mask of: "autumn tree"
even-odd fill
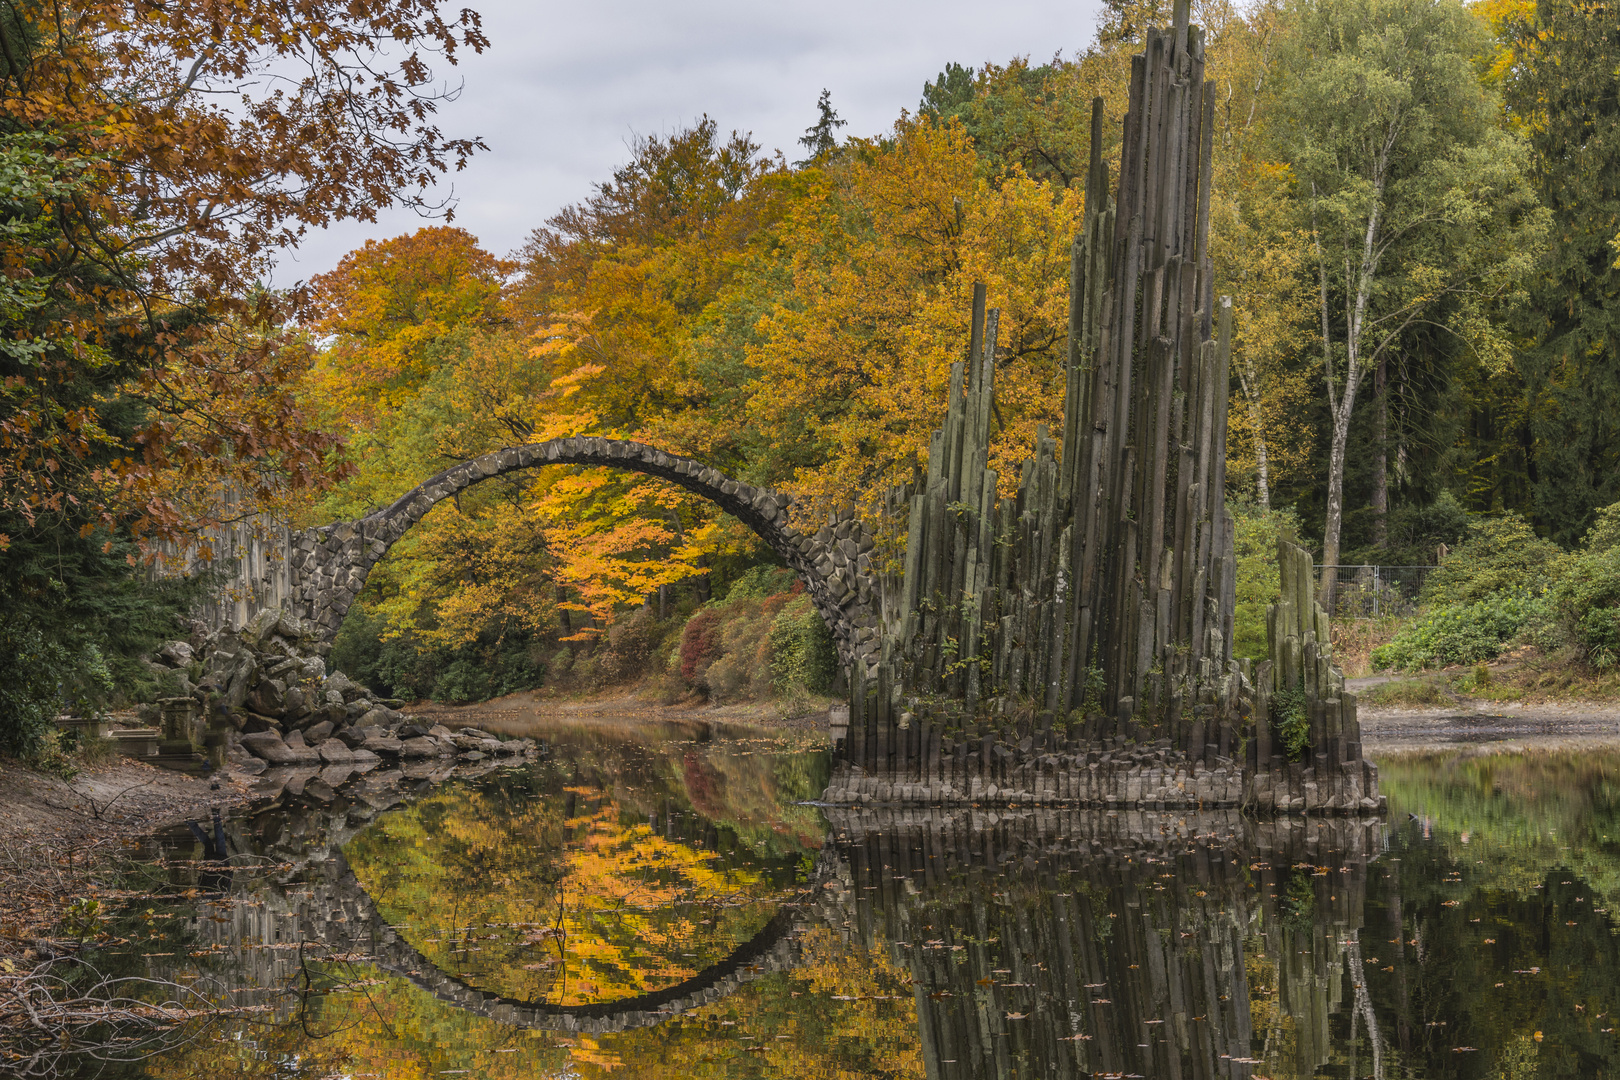
[[[1295,8],[1275,87],[1274,132],[1282,159],[1293,169],[1299,218],[1311,233],[1323,384],[1330,415],[1323,563],[1338,563],[1344,508],[1344,477],[1353,410],[1364,377],[1382,370],[1415,327],[1433,321],[1487,353],[1506,349],[1489,310],[1525,274],[1540,244],[1545,225],[1526,180],[1528,161],[1523,141],[1501,127],[1499,101],[1478,79],[1471,60],[1485,52],[1484,25],[1453,0],[1312,0]],[[1334,577],[1323,577],[1323,599],[1331,600]]]
[[[570,388],[567,434],[584,433],[638,438],[709,462],[730,473],[747,475],[747,452],[739,441],[751,373],[716,302],[729,296],[755,308],[763,301],[740,277],[780,213],[779,171],[744,133],[726,135],[706,116],[685,131],[637,140],[631,160],[582,203],[564,210],[534,232],[522,253],[523,271],[514,291],[514,307],[532,329],[532,342],[551,379]],[[583,633],[599,632],[617,607],[690,579],[706,600],[708,571],[718,563],[758,557],[758,539],[707,503],[662,481],[600,468],[580,469],[551,481],[535,508],[553,531],[564,578],[576,594],[567,603],[589,615]]]
[[[97,628],[118,623],[87,610],[130,579],[131,544],[148,535],[185,539],[196,524],[273,503],[288,490],[321,483],[331,439],[313,425],[292,392],[311,355],[286,322],[284,299],[258,287],[273,252],[337,218],[366,218],[399,201],[421,205],[435,174],[465,162],[476,144],[444,137],[431,120],[441,93],[430,63],[485,44],[474,13],[446,19],[432,1],[361,8],[311,0],[273,7],[241,3],[59,3],[31,0],[0,11],[0,179],[10,227],[0,238],[9,302],[0,299],[8,348],[0,350],[0,576],[7,613],[30,620],[48,637],[123,650],[139,647]]]
[[[1066,328],[1068,244],[1081,216],[1081,193],[1036,182],[1015,172],[994,185],[980,173],[971,142],[961,124],[921,120],[897,124],[892,140],[851,140],[840,161],[802,176],[806,187],[779,229],[791,283],[755,326],[747,361],[758,372],[749,402],[747,432],[772,480],[820,508],[856,502],[881,485],[909,477],[912,464],[926,458],[928,434],[944,414],[951,362],[963,359],[973,282],[987,282],[993,306],[1000,308],[997,434],[991,460],[1012,483],[1041,423],[1058,431]]]

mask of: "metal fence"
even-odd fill
[[[1409,615],[1415,613],[1418,595],[1434,566],[1319,565],[1315,567],[1319,582],[1325,573],[1333,572],[1336,581],[1331,616],[1341,618],[1367,618],[1383,616]]]

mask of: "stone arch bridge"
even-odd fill
[[[501,449],[455,466],[432,477],[387,507],[354,521],[338,522],[307,530],[294,538],[289,559],[294,610],[319,627],[318,636],[329,646],[375,563],[437,504],[482,481],[516,471],[553,465],[611,466],[665,479],[708,499],[752,529],[797,573],[834,637],[843,664],[859,659],[869,666],[876,660],[879,639],[877,581],[869,562],[874,538],[854,514],[839,515],[812,535],[797,530],[789,521],[790,496],[738,482],[703,464],[635,442],[597,437],[573,437]]]

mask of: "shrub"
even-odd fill
[[[722,614],[714,608],[706,608],[693,615],[686,625],[682,634],[680,654],[680,675],[690,685],[703,687],[708,668],[718,656],[723,643]]]
[[[1280,598],[1280,580],[1276,555],[1278,538],[1283,535],[1297,535],[1299,520],[1292,510],[1263,510],[1253,504],[1234,502],[1227,507],[1235,520],[1234,551],[1236,562],[1236,606],[1234,615],[1233,656],[1262,660],[1267,657],[1266,608]]]
[[[1421,602],[1431,606],[1448,606],[1474,603],[1504,590],[1516,590],[1539,594],[1551,584],[1554,564],[1564,554],[1557,545],[1536,535],[1528,522],[1515,513],[1478,520],[1471,529],[1469,538],[1454,551],[1430,575],[1420,595]]]
[[[1388,516],[1387,544],[1383,551],[1369,550],[1357,556],[1368,562],[1376,562],[1386,565],[1429,565],[1436,562],[1437,551],[1442,544],[1454,548],[1466,542],[1472,522],[1469,514],[1450,491],[1443,491],[1432,504],[1425,506],[1405,505],[1394,508]]]
[[[1412,671],[1455,664],[1473,664],[1497,658],[1505,647],[1550,612],[1550,599],[1521,590],[1503,590],[1476,602],[1440,606],[1407,624],[1392,641],[1372,651],[1373,667]]]
[[[725,599],[727,603],[747,599],[763,600],[768,597],[785,592],[793,588],[797,580],[796,574],[788,568],[761,565],[753,567],[742,574],[728,589]]]
[[[1599,670],[1611,669],[1620,659],[1620,503],[1599,511],[1596,522],[1585,538],[1581,549],[1558,563],[1553,596],[1561,628],[1568,643],[1574,645],[1586,663]]]
[[[837,670],[836,649],[830,632],[808,596],[800,596],[785,606],[772,622],[769,633],[770,663],[775,691],[779,695],[788,696],[800,691],[818,695],[830,692]]]
[[[49,640],[30,620],[0,622],[0,671],[6,674],[0,681],[0,752],[18,756],[33,756],[44,747],[62,703],[62,683],[72,675],[72,658],[65,648]]]

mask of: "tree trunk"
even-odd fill
[[[1269,466],[1266,440],[1264,435],[1262,405],[1258,382],[1258,373],[1254,370],[1251,358],[1245,357],[1242,365],[1239,369],[1239,383],[1247,404],[1254,433],[1257,469],[1257,497],[1262,510],[1269,511]]]
[[[1372,504],[1373,514],[1373,540],[1378,549],[1386,549],[1388,544],[1388,517],[1389,501],[1388,472],[1388,437],[1387,358],[1381,354],[1374,370],[1375,414],[1375,448]]]
[[[1352,398],[1350,390],[1334,416],[1330,448],[1330,461],[1328,481],[1328,494],[1323,547],[1319,602],[1331,615],[1336,591],[1336,569],[1340,554],[1340,538],[1343,514],[1343,477],[1350,422]]]
[[[1346,313],[1344,384],[1342,393],[1336,395],[1331,337],[1330,299],[1326,265],[1313,209],[1312,223],[1319,263],[1319,281],[1325,385],[1333,423],[1326,520],[1324,525],[1323,570],[1318,600],[1327,612],[1333,612],[1343,513],[1343,480],[1350,423],[1362,369],[1361,334],[1377,271],[1377,246],[1381,221],[1381,203],[1387,160],[1381,156],[1375,173],[1372,200],[1364,236],[1360,267],[1352,274],[1346,266],[1349,282],[1354,284],[1354,298]],[[1381,359],[1381,349],[1375,355]]]

